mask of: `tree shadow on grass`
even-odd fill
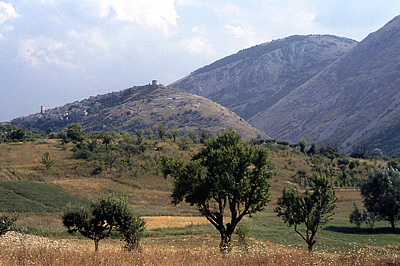
[[[336,232],[340,233],[353,234],[372,234],[370,235],[377,234],[400,234],[400,229],[397,228],[393,230],[393,229],[389,227],[369,228],[358,228],[354,227],[336,226],[327,226],[324,230]]]

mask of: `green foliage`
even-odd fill
[[[14,224],[14,223],[17,219],[17,215],[15,214],[11,215],[7,215],[2,213],[0,213],[0,237],[3,235],[8,231],[9,231]]]
[[[354,204],[354,208],[353,212],[349,215],[349,219],[350,223],[351,223],[355,224],[358,229],[360,228],[362,222],[364,222],[362,213],[361,213],[356,204],[355,202]]]
[[[369,173],[368,177],[361,186],[361,194],[363,198],[364,205],[368,212],[374,214],[377,219],[390,221],[392,229],[395,229],[395,223],[399,220],[400,212],[400,173],[398,170],[391,167],[384,166],[380,168],[377,168]]]
[[[170,127],[169,134],[170,136],[173,140],[175,142],[177,137],[179,136],[179,132],[178,125],[176,122],[171,129]]]
[[[87,201],[71,194],[55,186],[47,184],[41,183],[21,181],[15,182],[9,181],[11,182],[4,182],[0,183],[0,208],[8,212],[58,212],[69,202],[81,203],[82,204],[87,204]]]
[[[307,155],[310,156],[317,154],[318,151],[317,150],[316,143],[313,142],[309,150],[307,151]]]
[[[198,139],[196,132],[192,129],[193,130],[189,130],[188,135],[188,137],[194,142],[192,143],[197,143]]]
[[[308,245],[308,249],[311,254],[313,246],[316,243],[315,236],[318,230],[331,219],[334,214],[335,204],[336,200],[335,191],[331,186],[329,180],[323,176],[314,175],[310,180],[310,184],[311,188],[302,196],[297,189],[291,188],[284,188],[282,197],[278,199],[278,205],[275,210],[278,216],[282,218],[289,226],[294,226],[294,230],[305,240]],[[297,227],[302,224],[305,226],[305,230],[303,231]]]
[[[46,169],[47,170],[48,170],[55,164],[53,160],[51,158],[48,152],[47,152],[43,154],[41,158],[41,163],[45,165]]]
[[[148,139],[152,139],[153,134],[153,130],[150,128],[146,128],[145,130],[145,134]]]
[[[78,124],[72,124],[70,125],[69,125],[67,130],[66,133],[67,138],[71,141],[76,142],[81,142],[84,140],[85,134],[83,133],[82,126]]]
[[[68,204],[65,209],[62,217],[63,225],[68,228],[68,233],[73,233],[78,232],[87,238],[95,241],[95,251],[98,251],[98,247],[99,241],[110,236],[111,232],[115,231],[123,235],[125,239],[127,248],[131,249],[137,246],[143,232],[145,226],[145,222],[134,214],[133,210],[128,207],[126,198],[120,197],[113,194],[105,195],[91,202],[89,209],[78,205]]]
[[[241,222],[237,227],[236,231],[236,235],[237,233],[239,239],[238,240],[240,246],[246,251],[248,250],[250,242],[249,240],[250,232],[250,226],[246,223]]]
[[[300,148],[300,152],[305,153],[305,149],[307,145],[307,142],[304,140],[300,140],[298,144],[299,148]]]
[[[34,140],[30,135],[26,133],[24,129],[11,125],[0,125],[0,143],[17,142],[32,141]]]
[[[303,170],[297,170],[297,172],[292,176],[297,183],[301,186],[306,186],[308,183],[307,172]]]
[[[341,165],[345,166],[350,164],[348,163],[350,163],[348,158],[340,158],[337,160],[337,163],[340,167]]]
[[[221,234],[221,252],[229,248],[231,236],[236,226],[242,219],[246,215],[262,211],[269,200],[269,192],[270,188],[269,179],[273,174],[268,167],[268,152],[264,147],[252,146],[242,141],[240,135],[231,130],[209,140],[209,144],[198,153],[193,156],[191,161],[186,166],[182,160],[169,157],[162,157],[163,174],[173,176],[174,187],[171,197],[174,205],[184,201],[192,205],[196,205],[198,209]],[[231,220],[225,225],[224,220],[225,206],[229,208]]]
[[[373,228],[374,227],[375,219],[375,215],[371,213],[368,213],[364,208],[361,214],[361,212],[358,208],[355,202],[354,204],[354,208],[353,212],[349,215],[349,219],[350,223],[352,223],[356,225],[357,229],[360,229],[362,223],[365,223],[369,228]]]
[[[166,125],[165,123],[161,123],[163,124],[159,124],[157,128],[158,135],[161,140],[163,140],[163,139],[165,135],[167,130]]]
[[[332,161],[339,156],[339,149],[337,147],[329,146],[323,146],[318,149],[318,151],[319,153]]]

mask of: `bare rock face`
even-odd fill
[[[399,149],[400,144],[397,140],[397,148],[387,143],[392,143],[396,136],[391,136],[394,132],[400,130],[400,27],[400,17],[396,17],[379,30],[371,34],[351,50],[318,74],[288,95],[277,104],[253,117],[249,121],[257,127],[273,137],[294,141],[303,140],[321,142],[326,141],[338,144],[344,149],[349,150],[360,141],[369,142],[372,147],[384,149],[387,154],[393,154],[393,150]],[[384,135],[382,130],[387,130]]]
[[[326,35],[311,35],[307,36],[293,36],[260,45],[241,51],[195,71],[188,76],[170,85],[174,88],[203,96],[231,109],[245,119],[250,119],[258,113],[265,111],[298,87],[307,81],[353,47],[357,43],[349,39]]]

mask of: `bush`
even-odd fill
[[[3,214],[0,213],[0,237],[8,231],[9,231],[12,226],[13,226],[15,221],[17,220],[17,216],[14,214],[10,216]]]
[[[361,224],[364,220],[364,217],[358,208],[355,202],[354,204],[354,208],[353,212],[349,215],[349,219],[350,223],[355,224],[358,229],[360,228]]]
[[[247,251],[249,247],[249,243],[250,227],[248,224],[244,223],[240,223],[237,228],[236,231],[237,236],[238,234],[239,240],[239,245],[246,251]]]

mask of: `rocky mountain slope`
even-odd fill
[[[371,34],[360,43],[348,39],[326,35],[294,36],[253,47],[239,52],[193,72],[188,76],[171,84],[172,87],[204,96],[230,108],[257,128],[274,138],[296,142],[304,138],[308,143],[321,142],[340,146],[343,150],[350,151],[359,145],[368,146],[369,150],[380,148],[387,155],[400,155],[400,73],[400,17],[396,17],[379,30]]]
[[[163,86],[164,85],[152,84],[154,85],[139,86],[120,91],[98,96],[68,104],[64,106],[48,110],[44,112],[12,120],[11,124],[30,130],[46,130],[50,128],[54,131],[65,130],[70,123],[78,123],[82,125],[84,130],[88,132],[95,131],[121,131],[132,132],[136,129],[156,128],[159,124],[164,123],[169,127],[177,123],[179,129],[183,133],[191,129],[196,130],[206,130],[213,133],[221,132],[229,127],[242,134],[243,138],[251,138],[259,136],[267,136],[249,124],[230,110],[202,97]]]
[[[253,125],[274,137],[294,141],[305,139],[309,141],[327,141],[339,144],[343,149],[351,150],[353,146],[362,141],[375,148],[381,148],[388,155],[400,152],[400,72],[400,16],[395,18],[377,31],[371,34],[347,53],[272,107],[261,112],[249,120]]]
[[[252,47],[241,51],[195,71],[188,76],[170,85],[174,88],[203,96],[231,109],[245,119],[250,119],[258,113],[268,109],[295,89],[307,81],[353,47],[357,41],[328,35],[310,35],[308,36],[293,36]]]

